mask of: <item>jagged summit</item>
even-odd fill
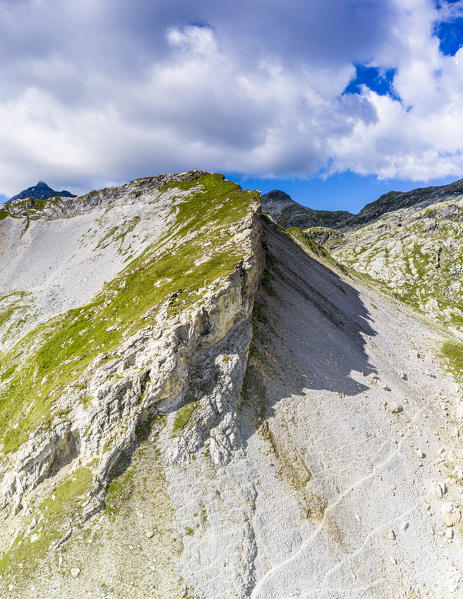
[[[463,179],[461,179],[443,186],[431,186],[423,188],[417,188],[408,192],[402,192],[392,191],[382,195],[375,201],[368,204],[347,224],[355,226],[366,224],[366,223],[378,218],[386,213],[401,209],[418,205],[421,209],[430,204],[439,203],[449,200],[455,199],[463,195]]]
[[[415,189],[408,192],[392,191],[382,195],[376,200],[368,204],[357,214],[353,214],[346,211],[333,211],[315,210],[297,203],[287,194],[280,190],[274,190],[262,196],[262,204],[264,212],[268,213],[274,220],[284,227],[297,227],[303,229],[320,226],[337,229],[348,229],[358,227],[376,219],[385,213],[417,205],[422,208],[430,204],[443,202],[463,195],[463,178],[450,184],[443,186],[433,186]]]
[[[77,196],[66,190],[58,191],[52,189],[47,183],[43,181],[39,181],[35,186],[32,186],[22,191],[9,199],[4,203],[8,204],[16,200],[21,199],[31,198],[41,200],[45,200],[56,196],[72,198]]]
[[[302,229],[317,226],[323,226],[337,228],[345,225],[354,215],[346,211],[333,211],[315,210],[302,205],[292,200],[290,196],[281,190],[275,190],[263,195],[261,199],[263,211],[268,214],[279,224],[284,227],[298,227]]]

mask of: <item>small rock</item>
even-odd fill
[[[403,407],[399,404],[396,402],[392,402],[389,407],[389,410],[393,413],[399,413],[403,411]]]
[[[393,556],[390,556],[390,560],[393,565],[396,565],[397,563],[396,557],[395,559]]]
[[[409,524],[408,522],[404,522],[402,526],[402,528],[404,531],[408,529],[409,528]]]
[[[445,534],[445,536],[449,539],[453,539],[454,535],[454,530],[452,528],[448,528]]]
[[[81,572],[80,568],[76,567],[75,567],[73,568],[72,568],[70,573],[73,578],[77,578],[80,574]]]
[[[153,530],[150,530],[146,532],[146,537],[149,539],[153,538],[155,534]]]
[[[395,540],[396,536],[394,531],[391,528],[388,532],[388,538],[391,540]]]
[[[433,485],[432,492],[433,494],[436,499],[441,499],[443,496],[447,491],[447,487],[445,483],[443,482],[438,482],[440,483],[436,483]]]
[[[401,372],[399,375],[402,380],[408,380],[408,376],[405,372]]]
[[[389,386],[385,385],[383,385],[383,390],[390,392],[391,390],[391,388]]]
[[[426,457],[425,453],[421,450],[420,449],[416,449],[416,453],[418,458],[421,459],[425,458]]]
[[[449,502],[447,502],[442,505],[441,510],[441,514],[442,520],[445,526],[449,528],[459,523],[461,519],[461,513],[458,507],[453,504]]]
[[[63,562],[63,557],[61,556],[59,556],[58,563],[59,566],[61,566]]]

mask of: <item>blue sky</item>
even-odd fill
[[[405,190],[424,185],[441,184],[463,177],[463,0],[287,0],[236,0],[233,4],[199,0],[132,0],[83,0],[77,4],[61,0],[0,0],[0,197],[7,197],[43,179],[56,189],[67,188],[77,193],[160,172],[177,172],[196,168],[222,172],[246,186],[266,191],[280,187],[302,203],[318,208],[357,210],[390,189]]]

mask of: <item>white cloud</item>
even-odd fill
[[[293,1],[283,4],[274,0],[263,5],[257,0],[224,3],[198,2],[136,1],[129,6],[121,0],[80,3],[0,0],[0,50],[5,58],[0,66],[0,193],[11,194],[39,179],[80,190],[147,174],[196,168],[261,175],[297,176],[350,169],[363,174],[424,180],[441,176],[463,174],[463,54],[442,56],[432,26],[440,14],[429,0],[373,0],[368,3],[351,0]],[[363,87],[360,95],[341,95],[355,73],[354,61],[397,70],[394,85],[403,103]],[[460,4],[444,9],[456,14]]]

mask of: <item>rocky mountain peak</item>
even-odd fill
[[[41,200],[45,200],[56,196],[72,198],[77,196],[66,190],[57,191],[51,188],[45,181],[39,181],[35,186],[32,186],[24,190],[10,198],[6,203],[9,204],[16,200],[29,198]]]
[[[379,218],[384,214],[406,208],[416,207],[417,211],[429,205],[440,203],[459,198],[463,195],[463,178],[447,185],[419,188],[406,192],[392,191],[382,195],[376,200],[365,205],[363,209],[357,214],[344,211],[315,210],[295,202],[286,192],[279,190],[273,190],[262,196],[262,210],[283,227],[297,227],[303,229],[318,227],[346,230],[361,226]]]

